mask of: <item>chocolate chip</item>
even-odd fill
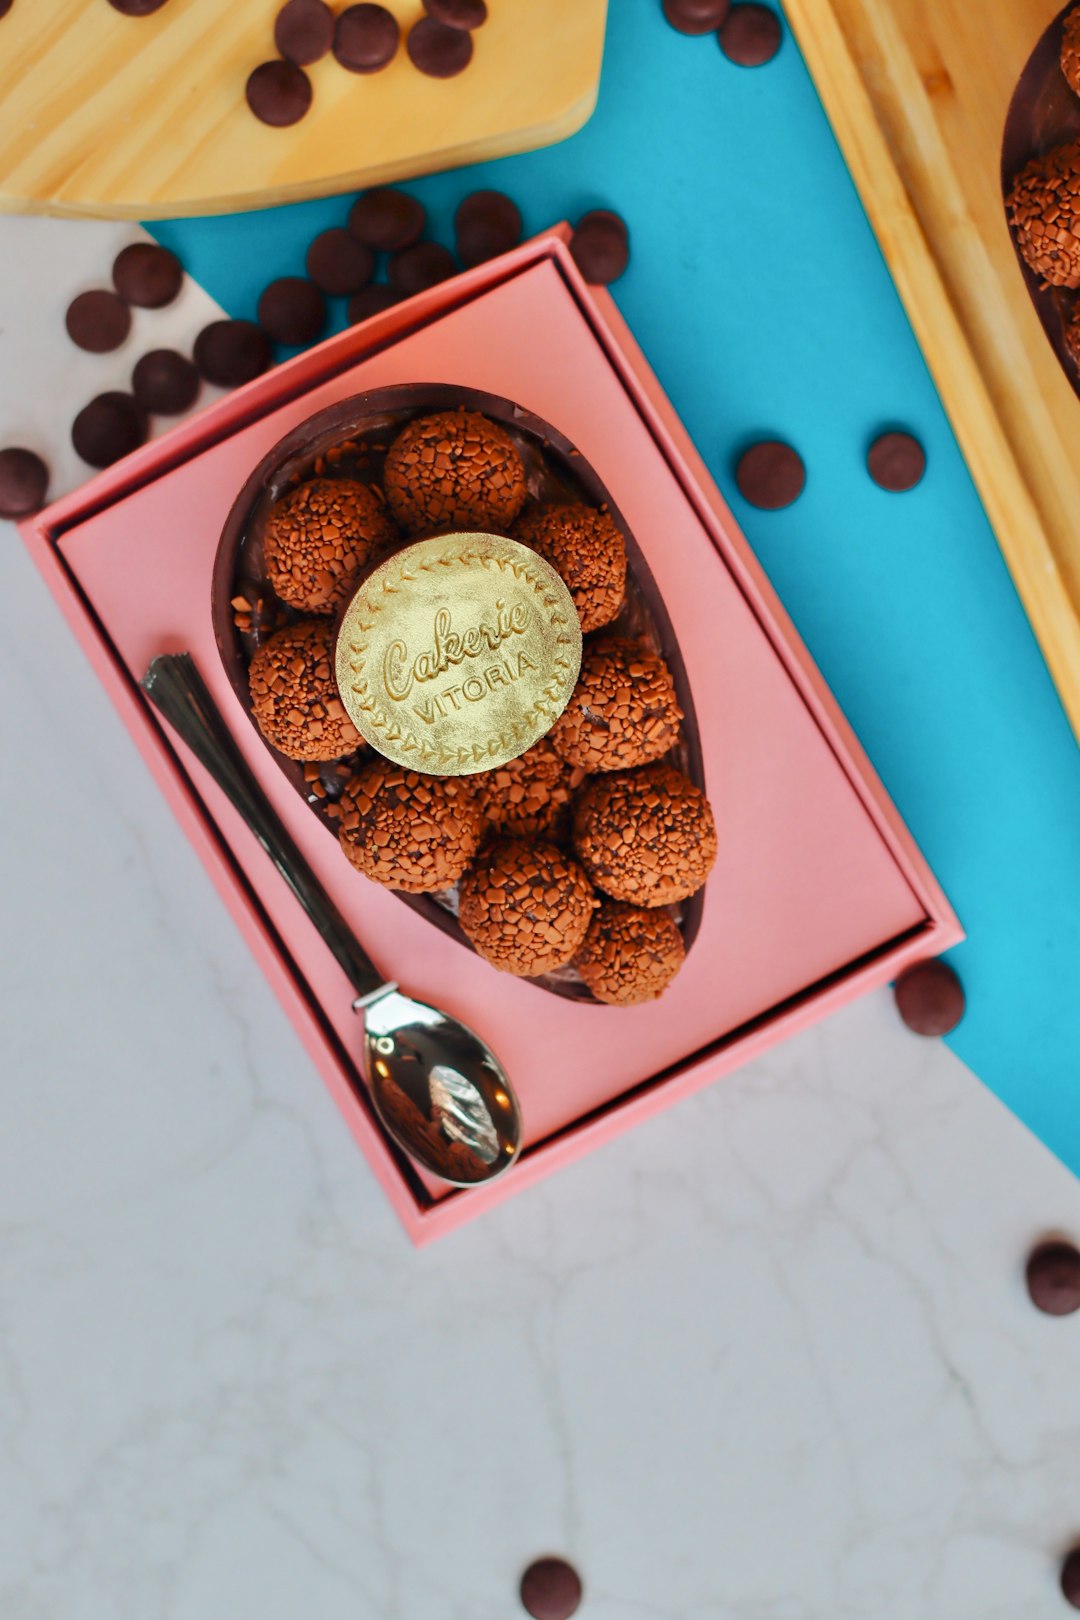
[[[334,227],[321,233],[312,241],[306,256],[306,270],[312,282],[323,292],[330,296],[351,296],[366,286],[374,273],[375,261],[373,252],[343,227]]]
[[[115,10],[128,17],[140,17],[152,14],[165,4],[167,0],[108,0]]]
[[[145,413],[131,394],[115,391],[99,395],[80,411],[73,424],[71,436],[74,447],[80,458],[95,468],[107,467],[139,447],[146,439],[148,426]]]
[[[569,1620],[579,1607],[583,1591],[581,1579],[571,1565],[560,1558],[548,1557],[536,1561],[525,1570],[520,1583],[520,1596],[523,1607],[536,1620]]]
[[[396,54],[400,39],[400,28],[395,16],[382,5],[365,3],[349,6],[337,19],[333,44],[334,56],[341,66],[355,73],[374,73],[385,67]]]
[[[916,486],[923,476],[926,466],[926,457],[922,446],[918,440],[906,432],[888,432],[881,435],[872,443],[867,454],[867,467],[872,480],[883,489],[892,492],[904,492]]]
[[[936,959],[915,964],[904,971],[895,983],[894,992],[897,1007],[904,1024],[915,1033],[926,1036],[942,1036],[952,1031],[960,1022],[965,1009],[965,995],[959,979],[953,969],[942,960]]]
[[[347,317],[349,324],[356,324],[392,307],[400,301],[400,295],[388,286],[379,284],[366,287],[351,298],[347,308]]]
[[[113,263],[112,278],[117,294],[129,304],[154,309],[164,307],[173,301],[179,293],[183,279],[183,269],[176,255],[159,245],[148,243],[133,243],[120,252]]]
[[[1026,1279],[1028,1291],[1033,1304],[1043,1313],[1054,1316],[1070,1315],[1080,1309],[1080,1252],[1073,1245],[1059,1240],[1041,1244],[1030,1254],[1026,1267]]]
[[[418,241],[424,230],[426,215],[422,204],[410,194],[391,188],[375,188],[361,195],[351,209],[348,220],[348,229],[361,242],[378,251],[396,253]]]
[[[522,239],[522,217],[516,204],[506,195],[494,190],[480,190],[466,197],[459,206],[455,215],[456,245],[459,259],[467,267],[478,265],[516,246]]]
[[[749,447],[740,457],[735,470],[736,483],[745,500],[760,509],[776,510],[789,506],[802,493],[806,480],[805,467],[796,449],[781,441],[763,440]]]
[[[205,380],[220,387],[231,388],[242,385],[264,372],[271,363],[271,352],[267,337],[254,322],[242,320],[220,320],[211,323],[201,331],[195,341],[193,353],[195,364]]]
[[[297,123],[309,110],[313,94],[310,80],[301,68],[290,62],[276,60],[263,63],[254,69],[247,80],[245,92],[250,109],[261,122],[272,127],[285,127]]]
[[[615,213],[609,210],[591,210],[580,219],[570,242],[570,252],[584,279],[592,285],[608,285],[623,274],[629,261],[629,233],[624,221]]]
[[[44,503],[49,481],[49,473],[46,464],[35,452],[19,447],[0,449],[0,518],[22,518],[39,510]]]
[[[287,0],[276,17],[274,29],[274,42],[279,54],[288,61],[300,66],[310,65],[325,56],[331,48],[334,34],[334,14],[324,0]]]
[[[718,32],[719,43],[723,52],[734,64],[746,67],[755,67],[765,64],[777,54],[782,40],[782,30],[779,17],[767,7],[757,4],[734,4]]]
[[[441,79],[456,76],[468,66],[473,54],[472,35],[466,30],[446,25],[427,15],[414,24],[407,37],[406,46],[409,56],[415,67],[425,75]]]
[[[730,7],[730,0],[663,0],[664,15],[671,26],[683,34],[696,36],[717,30],[727,17]]]
[[[127,338],[131,325],[131,316],[128,307],[116,293],[105,289],[97,289],[78,295],[67,308],[65,323],[69,337],[79,348],[92,353],[105,353],[117,349]]]
[[[445,26],[466,30],[472,30],[482,25],[486,20],[488,15],[485,0],[423,0],[424,9],[429,16]]]
[[[434,242],[422,241],[394,255],[389,263],[389,278],[391,286],[403,296],[410,296],[434,286],[456,273],[457,268],[452,254],[443,246]]]
[[[1060,1587],[1066,1602],[1076,1609],[1080,1609],[1080,1546],[1072,1550],[1063,1561],[1060,1574]]]
[[[132,392],[139,405],[148,412],[160,415],[175,415],[186,411],[194,403],[200,388],[199,372],[193,362],[175,350],[158,348],[143,355],[135,365],[132,376]]]
[[[320,335],[325,321],[325,308],[321,294],[313,282],[302,277],[289,276],[277,279],[266,287],[258,302],[257,319],[264,332],[273,340],[283,345],[298,346],[310,344]]]

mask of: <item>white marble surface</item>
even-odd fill
[[[430,1249],[412,1250],[15,537],[2,530],[0,569],[6,611],[0,739],[6,764],[0,883],[4,913],[0,1193],[0,1617],[17,1620],[493,1620],[514,1614],[520,1568],[550,1550],[578,1563],[592,1620],[1056,1620],[1056,1560],[1080,1527],[1080,1320],[1039,1317],[1025,1299],[1021,1264],[1030,1242],[1049,1231],[1080,1232],[1080,1187],[939,1043],[922,1042],[901,1028],[882,992]],[[10,284],[0,296],[0,424],[9,443],[19,403],[9,381],[32,339],[13,330]],[[87,231],[49,225],[87,258],[108,262]],[[39,226],[2,222],[0,252]],[[61,344],[49,386],[70,363]]]

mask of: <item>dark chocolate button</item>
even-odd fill
[[[724,21],[730,8],[730,0],[663,0],[664,15],[673,28],[684,34],[695,36],[717,30]]]
[[[905,492],[916,486],[924,475],[926,464],[926,457],[922,446],[918,440],[906,432],[888,432],[881,435],[872,443],[867,454],[867,468],[873,481],[888,492]]]
[[[80,411],[72,426],[72,443],[80,458],[94,468],[107,467],[139,447],[146,439],[148,426],[145,413],[131,394],[120,392],[107,392],[98,396]]]
[[[276,60],[263,63],[256,67],[248,77],[245,92],[250,109],[261,122],[272,127],[285,127],[297,123],[309,110],[313,93],[310,81],[302,69],[291,62]]]
[[[424,9],[429,16],[445,26],[466,30],[472,30],[482,25],[487,19],[487,6],[484,0],[423,0]]]
[[[288,61],[300,66],[309,65],[321,59],[331,50],[334,34],[334,14],[324,0],[287,0],[275,18],[274,41],[279,54]]]
[[[516,246],[522,239],[522,217],[516,204],[506,194],[493,190],[480,190],[466,197],[459,206],[455,215],[455,228],[458,257],[467,268],[478,265]]]
[[[629,262],[629,233],[624,221],[615,213],[609,210],[591,210],[580,219],[570,242],[570,251],[584,279],[592,285],[608,285],[623,274]]]
[[[942,1036],[952,1031],[960,1022],[965,1009],[965,996],[960,980],[952,968],[944,960],[936,959],[915,964],[900,975],[894,986],[895,1001],[901,1017],[906,1026],[915,1033],[926,1036]]]
[[[93,353],[106,353],[116,349],[127,339],[131,324],[130,311],[125,303],[115,292],[104,289],[96,289],[77,296],[68,307],[65,319],[66,329],[72,341],[83,350]]]
[[[341,66],[354,73],[374,73],[387,66],[397,52],[400,39],[400,28],[395,16],[382,5],[366,3],[351,6],[341,13],[336,22],[333,45],[334,56]]]
[[[132,392],[139,405],[148,412],[160,415],[177,415],[189,409],[197,397],[200,386],[199,372],[193,362],[175,350],[158,348],[143,355],[135,365],[132,376]]]
[[[322,331],[325,321],[325,308],[320,290],[307,278],[291,276],[277,279],[266,287],[258,302],[257,319],[264,332],[274,341],[286,346],[300,346],[312,343]]]
[[[112,279],[117,292],[128,304],[154,309],[164,307],[173,301],[179,293],[183,279],[183,269],[176,255],[159,245],[148,243],[134,243],[122,250],[115,259],[112,270]]]
[[[0,0],[0,19],[7,15],[10,10],[14,0]]]
[[[388,286],[379,284],[366,287],[352,297],[347,308],[347,318],[350,325],[358,323],[393,306],[400,301],[400,295]]]
[[[536,1620],[569,1620],[579,1607],[583,1591],[581,1579],[570,1564],[560,1558],[548,1557],[536,1561],[525,1570],[520,1582],[520,1596],[523,1607]]]
[[[1080,1546],[1072,1550],[1063,1561],[1060,1574],[1060,1587],[1066,1602],[1076,1609],[1080,1609]]]
[[[782,40],[782,30],[779,17],[766,6],[755,4],[734,4],[717,32],[722,52],[735,64],[746,67],[755,67],[765,64],[777,54]]]
[[[1032,1303],[1043,1313],[1054,1316],[1070,1315],[1080,1309],[1080,1252],[1071,1244],[1058,1240],[1039,1245],[1030,1255],[1026,1267],[1026,1282]]]
[[[115,10],[128,17],[140,17],[152,14],[165,4],[167,0],[108,0]]]
[[[312,241],[306,256],[306,271],[311,280],[321,291],[330,296],[350,296],[361,290],[370,281],[374,271],[375,261],[373,251],[343,227],[334,227],[321,233]]]
[[[434,242],[422,241],[392,256],[388,272],[391,286],[403,296],[410,296],[434,286],[455,274],[457,269],[453,256],[447,248]]]
[[[453,77],[460,73],[468,66],[473,54],[473,41],[469,31],[439,22],[429,15],[416,22],[407,36],[406,46],[410,59],[418,70],[428,76],[441,79]]]
[[[759,509],[776,510],[790,506],[804,490],[806,479],[805,467],[797,451],[784,441],[764,440],[751,446],[741,455],[735,470],[736,483],[744,499]]]
[[[421,203],[412,195],[393,188],[375,188],[361,195],[350,210],[347,229],[361,242],[378,251],[396,253],[418,241],[425,227],[426,213]]]
[[[46,464],[37,454],[20,446],[0,450],[0,517],[16,519],[27,516],[39,510],[44,503],[48,486],[49,474]]]
[[[255,323],[242,320],[219,320],[211,323],[201,331],[195,341],[193,355],[196,366],[205,380],[220,387],[233,388],[248,382],[266,370],[271,361],[270,345],[266,336]]]

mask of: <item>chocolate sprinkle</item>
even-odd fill
[[[611,210],[593,210],[582,216],[573,234],[570,244],[570,252],[584,279],[591,285],[608,285],[625,273],[629,260],[629,233],[624,221]]]
[[[736,483],[744,499],[761,510],[779,510],[792,504],[804,490],[806,479],[805,468],[801,458],[793,447],[781,441],[763,440],[749,447],[740,457],[735,470]]]
[[[107,467],[139,447],[146,439],[148,427],[145,413],[131,394],[114,391],[100,394],[78,413],[72,427],[72,443],[80,458],[95,468]]]
[[[271,352],[267,337],[254,322],[240,320],[220,320],[211,323],[200,332],[194,343],[194,361],[205,381],[228,389],[239,386],[263,373],[271,363]]]
[[[466,197],[457,209],[454,222],[458,257],[466,267],[473,267],[513,248],[522,238],[522,217],[516,204],[507,195],[495,190],[480,190]]]
[[[68,334],[74,344],[87,352],[96,353],[110,352],[120,347],[130,333],[131,317],[128,307],[115,292],[104,289],[96,289],[78,295],[67,308],[65,323]]]
[[[39,510],[44,503],[49,481],[49,471],[41,457],[26,448],[13,447],[0,450],[0,517],[15,519],[25,517]]]
[[[148,412],[160,415],[177,415],[189,409],[197,397],[200,386],[199,372],[193,362],[173,349],[157,349],[147,353],[136,363],[132,376],[132,392],[139,405]]]
[[[894,992],[897,1007],[904,1024],[915,1033],[930,1037],[947,1035],[959,1024],[965,1009],[965,996],[960,980],[952,968],[940,958],[918,963],[904,971],[895,983]]]
[[[1076,1609],[1080,1609],[1080,1546],[1072,1550],[1063,1561],[1060,1574],[1060,1587],[1066,1602]]]
[[[482,25],[486,20],[488,15],[485,0],[423,0],[424,10],[431,18],[448,27],[466,30],[472,30]]]
[[[310,65],[325,56],[331,48],[334,35],[334,14],[324,0],[287,0],[276,17],[274,31],[274,42],[279,54],[288,61],[300,66]]]
[[[118,12],[129,17],[140,17],[152,14],[161,8],[167,0],[109,0],[110,5]]]
[[[1042,1313],[1053,1316],[1066,1316],[1080,1310],[1080,1252],[1071,1244],[1058,1240],[1039,1245],[1031,1254],[1026,1265],[1026,1284],[1032,1302]]]
[[[427,76],[442,79],[456,76],[468,66],[474,53],[471,33],[459,27],[450,27],[426,15],[413,26],[407,37],[406,46],[410,58],[416,68]]]
[[[448,249],[438,243],[422,241],[392,256],[389,266],[390,285],[403,296],[409,296],[427,290],[454,275],[458,269],[453,256]]]
[[[288,127],[299,121],[310,108],[313,94],[310,80],[301,68],[290,62],[276,60],[262,63],[254,69],[247,80],[245,92],[250,109],[261,122],[272,127]]]
[[[341,66],[354,73],[373,73],[384,69],[396,54],[400,40],[400,27],[394,15],[381,5],[369,3],[351,5],[337,18],[332,49],[335,57]]]
[[[267,286],[258,301],[257,318],[262,330],[274,341],[287,346],[304,346],[314,341],[322,331],[325,321],[325,306],[319,289],[307,278],[291,276],[277,279]]]
[[[112,278],[117,294],[129,304],[154,309],[164,307],[173,301],[179,293],[183,279],[183,269],[176,255],[159,245],[148,243],[133,243],[120,252],[113,263]]]
[[[883,489],[890,492],[905,492],[916,486],[922,479],[926,466],[926,457],[922,446],[916,438],[905,432],[888,432],[881,435],[872,443],[867,454],[867,467],[872,480]]]
[[[392,307],[400,301],[400,295],[386,285],[378,284],[364,288],[350,299],[347,309],[347,320],[350,325],[363,321]]]
[[[375,260],[373,251],[343,227],[334,227],[319,234],[312,242],[308,250],[305,263],[308,276],[321,291],[330,296],[349,296],[358,292],[368,284],[374,272]]]
[[[745,67],[757,67],[770,61],[778,52],[782,38],[782,29],[778,15],[767,7],[757,4],[735,4],[731,8],[718,33],[721,50],[733,64]]]
[[[730,8],[730,0],[663,0],[663,10],[666,19],[673,28],[686,35],[696,36],[717,30],[725,20]]]
[[[351,209],[348,220],[348,229],[357,240],[377,251],[393,253],[413,245],[422,235],[426,221],[426,213],[421,203],[409,194],[396,189],[383,187],[370,190],[361,195]]]
[[[577,1610],[581,1601],[583,1589],[581,1580],[575,1569],[562,1558],[547,1557],[534,1562],[525,1570],[520,1583],[520,1596],[522,1605],[535,1620],[568,1620]]]

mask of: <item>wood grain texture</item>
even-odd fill
[[[1012,91],[1036,43],[1059,9],[1060,0],[995,0],[987,7],[954,0],[787,0],[785,6],[1043,651],[1075,730],[1080,731],[1080,404],[1044,333],[1015,258],[1003,210],[999,174],[1003,128]]]
[[[280,0],[173,0],[148,18],[125,18],[103,0],[16,0],[0,27],[0,209],[143,219],[237,210],[333,193],[504,155],[559,140],[579,129],[594,108],[599,79],[608,0],[491,0],[489,20],[475,35],[474,60],[460,77],[439,82],[414,69],[403,47],[387,69],[371,76],[348,73],[330,56],[309,68],[315,101],[307,117],[289,129],[269,129],[254,118],[243,99],[246,77],[257,64],[274,56],[273,25]],[[406,30],[423,13],[419,0],[384,0]]]

